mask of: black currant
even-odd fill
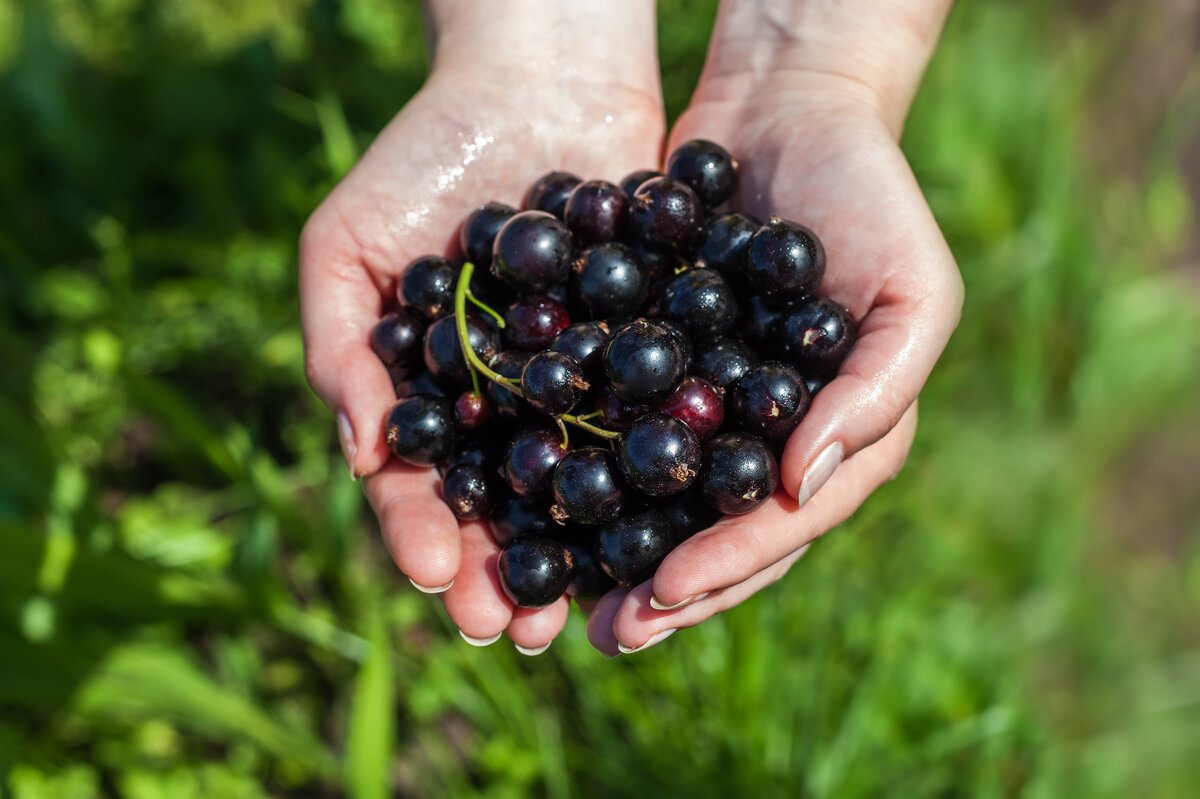
[[[773,216],[752,237],[744,261],[747,281],[751,288],[770,304],[783,309],[815,291],[824,274],[826,262],[824,248],[814,233],[803,225]]]
[[[801,375],[789,365],[776,361],[767,361],[752,369],[733,386],[729,393],[730,413],[741,428],[762,436],[773,443],[785,441],[802,420],[811,402],[809,391]]]
[[[488,520],[490,532],[497,543],[502,545],[514,539],[529,536],[552,536],[560,526],[553,520],[544,504],[506,492],[504,496],[495,501]]]
[[[737,185],[737,165],[727,150],[712,141],[697,139],[682,143],[672,152],[668,160],[666,171],[668,175],[690,186],[696,193],[705,207],[711,209],[726,201],[733,193]]]
[[[511,541],[503,547],[498,557],[497,565],[501,586],[510,600],[519,607],[541,607],[551,604],[565,593],[571,578],[571,558],[563,545],[553,539],[539,536],[527,536]]]
[[[563,545],[571,556],[571,580],[565,593],[578,599],[597,599],[617,584],[604,572],[594,553],[594,537],[590,536],[586,541],[564,541]]]
[[[582,369],[577,361],[569,355],[553,350],[545,350],[532,356],[526,364],[521,374],[521,388],[526,401],[536,410],[543,414],[553,416],[569,413],[589,386],[582,376]]]
[[[426,322],[432,321],[453,311],[453,298],[459,271],[447,258],[431,255],[426,255],[413,260],[406,268],[401,286],[401,299],[405,306]]]
[[[754,350],[742,342],[733,339],[725,338],[704,346],[696,354],[689,369],[690,373],[703,378],[719,388],[726,389],[742,377],[754,366],[758,364],[760,359]]]
[[[519,391],[515,393],[494,382],[488,381],[485,392],[489,402],[498,415],[508,417],[520,417],[528,414],[528,407]],[[503,350],[495,355],[487,364],[491,369],[502,377],[519,381],[525,365],[532,356],[531,353],[515,350]]]
[[[830,377],[837,373],[839,366],[853,347],[857,337],[857,328],[848,310],[844,307],[826,298],[815,298],[797,305],[782,321],[783,349],[788,359],[802,374],[809,376]]]
[[[701,449],[697,436],[687,424],[666,413],[655,411],[641,416],[618,438],[617,459],[621,473],[632,487],[650,496],[664,496],[684,490],[695,480],[700,465]]]
[[[767,443],[757,436],[748,433],[728,432],[716,436],[704,446],[704,467],[698,485],[705,499],[711,507],[725,515],[737,515],[750,512],[767,500],[779,484],[779,466]]]
[[[640,259],[635,251],[624,244],[610,242],[592,247],[583,252],[573,263],[568,285],[572,301],[593,319],[627,319],[637,314],[647,296],[649,281]]]
[[[665,398],[684,376],[687,363],[687,351],[678,331],[658,320],[637,319],[616,330],[610,338],[603,353],[604,372],[614,392],[629,403],[655,404]]]
[[[495,238],[491,268],[494,275],[518,293],[540,293],[565,280],[570,269],[571,239],[565,224],[552,215],[542,211],[523,211],[512,216],[500,229]]]
[[[475,430],[483,426],[491,416],[491,408],[485,396],[472,390],[468,390],[459,395],[455,402],[453,410],[455,424],[457,428],[464,431]]]
[[[542,176],[530,187],[525,196],[523,204],[523,210],[538,210],[548,212],[561,220],[564,219],[564,209],[568,198],[575,187],[581,183],[582,179],[571,173],[563,171],[553,171]]]
[[[704,216],[702,203],[693,190],[685,184],[672,178],[664,176],[647,180],[636,191],[631,202],[631,227],[635,238],[651,246],[663,247],[677,252],[690,253],[695,245]]]
[[[663,176],[663,173],[656,170],[646,169],[641,169],[630,173],[623,178],[619,184],[622,190],[628,197],[632,198],[637,189],[648,180],[654,178]]]
[[[587,246],[626,238],[629,225],[629,198],[619,186],[604,180],[589,180],[578,185],[572,192],[565,205],[564,220],[578,246]]]
[[[404,309],[383,316],[372,329],[370,337],[370,345],[375,353],[385,365],[406,368],[420,363],[421,359],[424,326]]]
[[[456,517],[461,520],[477,520],[486,517],[491,509],[494,491],[482,467],[469,463],[460,463],[450,468],[443,477],[442,488],[443,500],[450,508]]]
[[[724,411],[722,391],[710,382],[700,377],[686,376],[665,400],[659,404],[658,409],[684,422],[696,435],[701,442],[712,437],[719,429],[724,418]]]
[[[598,447],[586,447],[568,452],[557,464],[552,479],[552,489],[555,502],[550,514],[560,521],[570,520],[578,524],[591,525],[605,523],[618,517],[626,502],[626,491],[613,455],[609,450]]]
[[[550,348],[569,355],[579,362],[584,379],[591,384],[598,385],[603,378],[602,356],[604,347],[608,340],[611,331],[606,323],[596,320],[573,323],[561,331],[554,339]]]
[[[512,490],[522,496],[537,496],[550,494],[553,469],[569,449],[563,442],[559,430],[541,427],[531,427],[520,431],[512,439],[506,452],[502,467],[502,472]]]
[[[384,422],[385,440],[394,455],[407,463],[419,466],[433,466],[451,454],[455,446],[456,436],[450,404],[445,399],[427,394],[413,394],[398,400],[389,411]]]
[[[693,268],[679,274],[666,285],[660,304],[663,316],[681,326],[695,342],[705,342],[717,339],[733,330],[738,314],[738,305],[732,288],[720,273],[713,269]]]
[[[490,202],[477,208],[466,217],[460,229],[459,244],[465,259],[473,263],[479,271],[491,265],[495,236],[507,220],[517,213],[517,209],[499,202]]]
[[[671,526],[663,514],[655,510],[648,510],[638,514],[621,518],[598,527],[597,533],[596,556],[605,572],[622,587],[629,590],[651,578],[672,547],[673,539]]]
[[[738,212],[729,212],[711,218],[702,229],[696,257],[696,265],[719,270],[734,286],[744,282],[744,260],[751,239],[761,226],[760,222],[749,215]]]
[[[452,314],[435,320],[426,331],[424,343],[424,361],[427,369],[441,384],[454,388],[463,388],[471,384],[470,370],[464,357],[456,324],[456,316]],[[474,313],[468,312],[466,322],[468,344],[484,364],[499,352],[499,341],[494,328]]]
[[[535,352],[548,348],[556,335],[570,324],[570,317],[566,308],[563,304],[545,295],[531,295],[518,300],[512,304],[504,314],[505,326],[502,331],[502,338],[506,348]]]

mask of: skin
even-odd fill
[[[724,0],[694,99],[666,142],[668,149],[697,136],[723,143],[740,162],[740,186],[732,205],[764,217],[773,212],[813,227],[825,244],[829,264],[821,291],[847,306],[860,324],[860,338],[842,373],[821,392],[787,446],[781,467],[783,489],[752,514],[724,519],[671,552],[652,580],[630,592],[615,589],[589,608],[588,638],[605,655],[638,648],[671,630],[700,623],[782,577],[811,541],[848,517],[876,487],[899,472],[914,437],[917,395],[958,320],[963,292],[958,271],[897,143],[902,122],[949,6],[945,0],[896,4],[856,0]],[[396,292],[405,265],[418,255],[446,250],[447,235],[474,206],[491,198],[517,206],[527,186],[551,168],[611,179],[661,161],[664,127],[655,50],[653,5],[633,0],[585,10],[567,0],[496,5],[452,0],[427,6],[433,64],[429,80],[310,219],[301,240],[301,308],[310,383],[337,415],[351,472],[362,478],[385,540],[400,570],[422,587],[451,586],[441,594],[447,612],[467,637],[486,640],[504,631],[513,643],[533,651],[551,642],[566,621],[566,599],[537,610],[514,609],[498,587],[495,565],[496,546],[481,523],[459,524],[436,496],[437,474],[389,460],[380,424],[394,397],[389,378],[367,344],[370,328]],[[820,488],[803,480],[815,458],[836,441],[845,457]],[[510,49],[485,46],[497,26],[520,31]]]

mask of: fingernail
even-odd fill
[[[628,647],[624,644],[618,643],[618,648],[622,654],[630,654],[642,651],[651,647],[659,643],[672,635],[678,628],[670,628],[654,635],[641,646],[634,648]]]
[[[468,635],[460,629],[460,636],[470,645],[478,647],[485,647],[495,642],[500,638],[502,633],[498,633],[491,637],[487,638],[474,638]]]
[[[528,648],[514,643],[516,650],[520,653],[527,656],[536,656],[546,651],[550,646],[552,642],[548,642],[540,647],[532,648]]]
[[[449,582],[441,586],[433,587],[424,586],[409,578],[412,585],[418,590],[427,594],[439,594],[448,590],[454,583],[453,579]]]
[[[339,440],[352,480],[357,480],[357,475],[354,467],[357,451],[353,427],[345,410],[340,410],[337,415],[337,427]]]
[[[803,506],[832,475],[843,459],[844,449],[841,441],[835,441],[824,449],[809,465],[805,472],[797,497],[797,501],[799,505]]]
[[[690,596],[673,605],[664,605],[659,602],[656,597],[652,596],[650,600],[651,607],[660,611],[668,611],[678,609],[707,597],[711,593],[706,591],[696,595]]]

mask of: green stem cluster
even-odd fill
[[[456,327],[461,348],[471,373],[474,391],[480,393],[478,374],[482,374],[486,379],[523,398],[518,381],[503,376],[486,366],[470,346],[466,318],[466,303],[468,299],[482,310],[490,314],[503,327],[502,317],[475,297],[470,291],[469,284],[474,271],[474,266],[470,261],[463,265],[455,291],[454,308]],[[619,433],[590,424],[586,419],[593,418],[595,414],[588,414],[583,417],[562,413],[557,419],[566,441],[566,430],[561,426],[564,422],[588,431],[602,438],[614,440],[620,437]]]

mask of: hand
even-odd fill
[[[573,3],[516,2],[497,5],[451,0],[430,8],[435,53],[432,74],[423,88],[380,135],[352,171],[313,214],[302,235],[300,273],[301,309],[309,382],[336,415],[340,438],[353,476],[365,478],[365,491],[378,517],[384,539],[398,567],[422,590],[440,592],[448,613],[467,639],[488,641],[506,630],[514,643],[530,651],[545,647],[566,622],[566,599],[539,610],[514,609],[500,589],[495,564],[498,548],[482,523],[460,524],[436,494],[437,473],[392,460],[382,435],[383,418],[396,398],[386,371],[368,345],[369,332],[384,308],[395,300],[404,267],[418,255],[444,252],[460,221],[476,206],[493,199],[518,207],[529,184],[551,169],[565,169],[585,178],[615,178],[659,161],[664,123],[654,46],[654,6],[631,0],[590,11]]]
[[[733,606],[782,576],[813,540],[848,517],[877,486],[898,474],[914,437],[918,394],[959,319],[963,289],[957,268],[897,142],[901,123],[924,60],[918,53],[912,81],[891,83],[882,95],[851,69],[834,69],[820,59],[822,37],[816,33],[804,41],[802,54],[789,50],[797,41],[784,40],[771,58],[761,24],[748,26],[755,34],[742,37],[738,3],[726,0],[702,79],[691,104],[670,135],[668,151],[689,138],[707,138],[724,144],[739,161],[739,190],[731,205],[764,219],[773,213],[812,227],[826,247],[828,268],[820,291],[848,307],[859,324],[859,339],[837,378],[820,391],[803,422],[789,440],[781,462],[782,488],[763,506],[746,516],[728,517],[680,545],[662,562],[653,579],[629,592],[613,591],[596,604],[589,623],[589,638],[597,648],[611,655],[655,643],[677,628],[691,626]]]

